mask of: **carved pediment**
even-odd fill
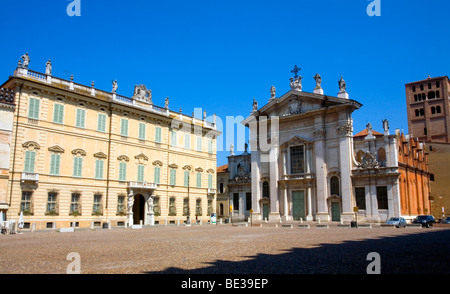
[[[215,172],[213,168],[212,170],[211,168],[207,170],[207,173],[214,173]]]
[[[163,166],[163,164],[160,160],[156,160],[151,164],[158,166]]]
[[[56,153],[63,153],[66,151],[63,148],[57,145],[51,147],[50,148],[49,146],[48,151]]]
[[[309,140],[298,136],[294,136],[288,141],[280,145],[282,146],[279,146],[283,149],[285,149],[289,147],[290,146],[300,145],[305,144],[310,144],[313,142]]]
[[[130,160],[128,156],[124,155],[120,155],[117,159],[118,161],[125,162],[129,162],[129,160]]]
[[[40,145],[37,143],[33,141],[29,141],[27,142],[26,142],[22,145],[25,149],[26,148],[31,151],[32,150],[38,150],[40,149]]]
[[[189,171],[193,168],[189,165],[185,165],[183,168],[183,170],[188,170]]]
[[[169,165],[169,168],[172,168],[177,169],[178,167],[179,166],[174,163],[173,163]]]
[[[203,169],[200,167],[199,167],[194,170],[198,172],[203,172]]]
[[[149,158],[144,154],[142,153],[138,154],[140,155],[135,156],[135,159],[148,161]]]
[[[86,156],[86,152],[82,149],[75,149],[71,152],[73,155],[80,156]]]
[[[102,152],[97,152],[99,153],[95,153],[94,156],[94,157],[102,159],[106,159],[107,157],[107,155],[106,154]]]

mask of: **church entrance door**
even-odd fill
[[[340,204],[337,202],[331,202],[331,209],[332,217],[332,221],[340,221]]]
[[[264,203],[263,206],[263,220],[267,219],[268,221],[269,217],[269,205],[268,203]]]
[[[304,221],[306,219],[305,210],[305,202],[304,191],[293,191],[292,194],[293,215],[293,220],[300,220],[301,217]]]

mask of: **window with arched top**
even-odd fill
[[[263,198],[270,198],[270,195],[269,184],[266,180],[264,183],[263,181],[263,194],[262,192]]]
[[[331,195],[340,195],[340,187],[339,178],[336,176],[332,176],[330,180],[330,191]]]

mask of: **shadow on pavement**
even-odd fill
[[[161,271],[145,272],[149,274],[274,274],[366,274],[366,270],[372,259],[367,260],[367,255],[371,252],[376,252],[380,255],[381,267],[381,274],[450,274],[450,229],[424,229],[412,234],[354,241],[347,241],[337,244],[322,244],[314,248],[293,248],[281,254],[258,254],[254,256],[246,256],[247,260],[243,261],[236,261],[218,260],[208,263],[206,267],[188,270],[174,267]]]

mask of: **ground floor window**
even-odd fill
[[[233,193],[233,210],[235,211],[239,211],[239,193]]]
[[[200,198],[196,199],[196,216],[202,216],[202,211],[201,202],[202,202]]]
[[[32,192],[30,191],[22,191],[21,206],[20,208],[24,215],[25,214],[32,214]]]
[[[355,195],[356,205],[359,209],[364,210],[366,209],[365,192],[365,188],[363,187],[356,187],[355,190]]]
[[[388,209],[388,202],[387,187],[385,186],[381,186],[377,187],[377,197],[378,209]]]
[[[250,210],[252,207],[252,197],[251,193],[247,192],[246,195],[246,210]]]
[[[81,194],[79,193],[72,193],[71,197],[70,212],[71,215],[80,215],[81,213],[81,207],[80,202]]]
[[[122,196],[118,196],[117,209],[117,214],[120,215],[126,214],[125,213],[125,196],[121,195]]]
[[[58,194],[55,192],[48,192],[47,205],[46,209],[46,213],[50,215],[55,215],[58,213],[57,208],[57,198]]]
[[[172,197],[169,200],[169,216],[176,216],[176,212],[175,199],[176,198]]]
[[[93,215],[102,215],[102,203],[101,205],[102,195],[100,194],[96,194],[94,195],[93,208]]]

